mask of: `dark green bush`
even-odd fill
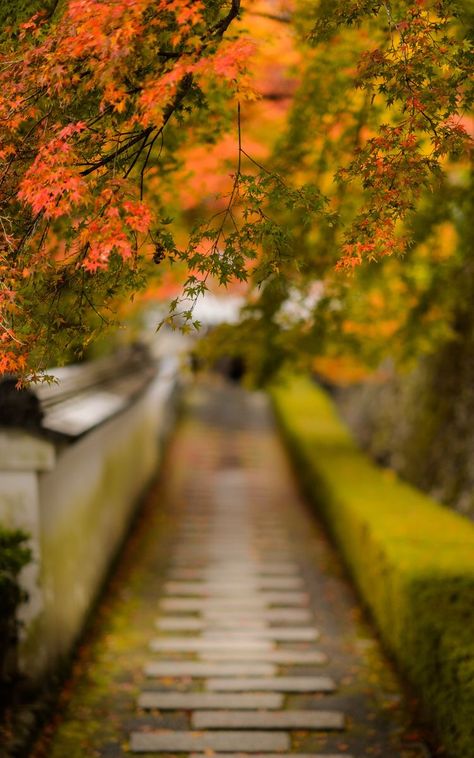
[[[5,42],[9,43],[12,33],[17,31],[22,23],[29,21],[36,13],[40,12],[45,16],[49,16],[55,9],[63,6],[64,0],[47,0],[1,0],[0,5],[0,42]]]
[[[0,663],[0,682],[6,682],[14,673],[14,654],[18,631],[18,624],[16,618],[16,611],[18,607],[26,598],[26,594],[19,585],[18,578],[21,569],[30,562],[32,555],[31,551],[27,544],[29,537],[24,531],[6,529],[0,526]]]

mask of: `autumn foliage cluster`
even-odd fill
[[[10,20],[2,39],[0,63],[1,250],[0,255],[0,371],[34,377],[70,350],[80,352],[112,316],[118,304],[173,270],[179,274],[189,303],[212,283],[248,282],[251,301],[273,297],[272,319],[293,286],[306,294],[316,279],[347,282],[347,271],[375,262],[408,255],[414,238],[414,215],[428,196],[446,185],[450,165],[463,165],[468,148],[471,50],[464,23],[467,12],[462,3],[422,0],[299,1],[241,5],[239,0],[66,0],[25,20]],[[255,17],[290,28],[296,56],[286,78],[293,81],[291,104],[286,97],[287,124],[269,144],[264,162],[248,146],[253,111],[261,101],[270,103],[276,94],[258,87],[258,44],[252,34]],[[223,163],[219,169],[230,182],[224,197],[213,205],[201,198],[188,210],[176,201],[179,185],[192,180],[186,158],[190,148],[205,154],[231,135],[233,168]],[[192,321],[192,308],[173,301],[170,316]]]

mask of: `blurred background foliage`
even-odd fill
[[[365,5],[370,12],[350,26],[333,28],[328,23],[315,47],[310,41],[318,6],[322,16],[332,3],[299,2],[295,22],[306,51],[298,71],[299,84],[288,112],[287,124],[278,138],[270,160],[289,182],[313,181],[328,199],[329,214],[308,226],[301,224],[294,253],[251,299],[239,326],[222,325],[201,344],[202,354],[207,357],[222,349],[245,357],[248,383],[262,385],[287,365],[310,369],[334,394],[341,410],[362,445],[381,463],[394,468],[410,481],[474,518],[474,440],[472,420],[474,415],[474,259],[472,245],[473,194],[470,158],[455,151],[443,159],[443,171],[432,186],[425,188],[402,224],[410,243],[403,252],[367,261],[348,273],[336,270],[342,238],[365,202],[363,183],[339,181],[335,170],[349,166],[355,152],[383,122],[395,123],[400,110],[354,86],[359,56],[370,47],[382,46],[387,29],[380,17],[380,3],[351,4],[356,10]],[[452,4],[458,14],[450,33],[472,41],[473,3]],[[473,121],[468,110],[460,120],[472,134]],[[407,3],[391,3],[394,15]],[[351,3],[340,3],[341,13],[347,12]],[[369,5],[378,11],[372,16]]]

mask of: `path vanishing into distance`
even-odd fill
[[[430,754],[413,719],[414,705],[405,694],[389,662],[384,657],[325,533],[299,490],[274,423],[267,397],[262,393],[251,393],[217,378],[196,383],[187,393],[183,414],[165,457],[162,476],[151,492],[89,628],[59,702],[56,714],[33,751],[34,758],[116,758],[127,755],[188,755],[192,758],[234,758],[238,755],[344,758],[427,758]]]

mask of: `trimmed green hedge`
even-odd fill
[[[355,445],[327,395],[307,378],[298,377],[270,389],[274,405],[282,427],[292,449],[308,492],[313,499],[331,531],[388,647],[417,691],[451,758],[474,758],[474,525],[396,478],[393,472],[377,468]]]

